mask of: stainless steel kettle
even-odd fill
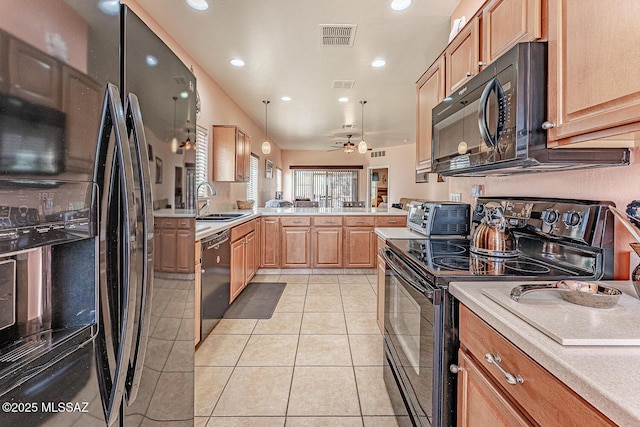
[[[484,210],[485,216],[475,230],[471,241],[470,250],[474,253],[490,257],[512,257],[517,256],[516,243],[516,239],[508,226],[508,222],[504,216],[501,204],[490,202],[485,205]]]

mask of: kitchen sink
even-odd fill
[[[242,217],[250,215],[250,213],[215,213],[195,218],[199,221],[229,221],[241,218]]]

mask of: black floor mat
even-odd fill
[[[271,318],[279,300],[287,283],[271,282],[254,282],[249,284],[233,302],[224,314],[223,318],[230,319],[267,319]]]

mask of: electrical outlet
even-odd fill
[[[455,202],[461,202],[462,198],[461,195],[462,197],[461,193],[450,193],[450,201]]]

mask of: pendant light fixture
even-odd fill
[[[358,145],[358,152],[362,154],[366,153],[368,149],[366,141],[364,139],[364,105],[368,102],[365,100],[359,101],[362,106],[362,117],[361,121],[362,133],[362,138]]]
[[[262,101],[265,105],[265,137],[264,141],[261,146],[261,150],[263,154],[270,154],[271,150],[271,144],[269,143],[268,136],[268,104],[271,102],[268,100],[264,100]]]
[[[194,149],[196,148],[195,143],[190,140],[190,130],[191,129],[187,128],[188,135],[185,141],[181,143],[180,148],[184,148],[187,150]]]

